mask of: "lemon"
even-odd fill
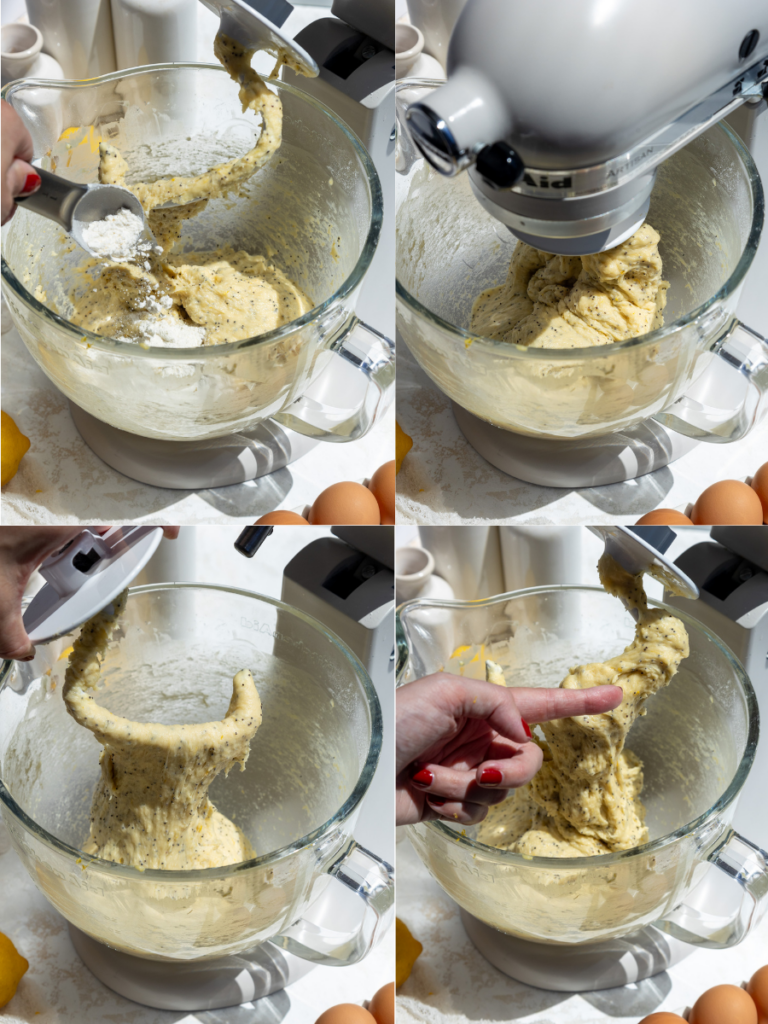
[[[396,420],[396,474],[400,472],[404,458],[412,447],[413,443],[412,438],[404,432]]]
[[[4,1007],[13,998],[22,977],[29,967],[28,961],[18,953],[12,941],[4,934],[0,932],[0,1008]]]
[[[402,920],[396,917],[396,987],[398,988],[407,980],[411,973],[415,962],[423,950],[422,944],[412,936],[408,928]]]
[[[30,440],[21,433],[14,420],[5,412],[1,412],[1,484],[5,487],[15,475],[24,455],[30,447]]]

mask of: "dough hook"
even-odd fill
[[[35,596],[23,615],[24,626],[33,643],[47,643],[70,632],[110,604],[142,570],[156,550],[162,537],[162,528],[149,526],[111,528],[102,535],[93,528],[88,528],[57,552],[47,558],[38,569],[47,583]]]
[[[677,565],[664,557],[664,553],[675,538],[674,532],[667,527],[588,526],[588,529],[604,541],[606,552],[623,568],[633,575],[648,573],[663,582],[666,587],[691,600],[697,600],[700,595],[698,587]],[[636,619],[638,612],[634,609],[628,608]]]
[[[289,66],[308,77],[318,77],[319,71],[317,64],[307,51],[281,32],[280,28],[294,8],[285,0],[251,0],[250,4],[242,0],[200,0],[208,9],[220,17],[220,33],[234,39],[246,49],[266,50],[278,56],[289,57]]]

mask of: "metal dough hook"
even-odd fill
[[[23,615],[24,626],[34,644],[47,643],[69,633],[109,605],[141,571],[155,552],[162,537],[162,528],[149,526],[133,527],[126,526],[112,528],[102,535],[88,528],[57,552],[45,559],[38,570],[47,583],[35,596]]]
[[[697,585],[673,563],[663,556],[675,537],[674,531],[664,526],[658,527],[588,526],[590,530],[604,541],[606,551],[620,566],[633,575],[647,573],[658,579],[669,589],[690,600],[697,600],[700,595]],[[636,613],[629,608],[635,618]]]

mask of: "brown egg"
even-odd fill
[[[376,1024],[375,1018],[364,1008],[356,1004],[346,1004],[335,1005],[323,1012],[317,1019],[315,1024]]]
[[[734,985],[723,984],[709,989],[696,1001],[689,1016],[689,1024],[758,1024],[757,1010],[751,996],[744,990]]]
[[[395,525],[395,486],[396,464],[393,460],[384,464],[377,469],[370,481],[369,488],[375,497],[380,509],[381,519],[381,525]]]
[[[286,525],[290,524],[301,525],[309,525],[308,520],[297,514],[286,510],[276,510],[266,514],[256,521],[255,525]]]
[[[395,1024],[395,983],[391,982],[378,990],[369,1004],[368,1010],[373,1016],[378,1024]]]
[[[693,525],[692,520],[683,514],[673,509],[661,508],[649,512],[639,519],[635,525]]]
[[[763,512],[761,503],[755,491],[745,483],[734,480],[724,480],[710,486],[701,494],[695,503],[691,517],[694,524],[699,525],[761,525],[763,520]]]
[[[754,1002],[758,1013],[758,1024],[768,1024],[768,964],[754,973],[747,986],[747,990]]]
[[[676,1014],[665,1011],[661,1011],[650,1015],[642,1019],[638,1024],[680,1024],[681,1021],[684,1022],[684,1018]]]
[[[309,523],[315,525],[342,525],[346,524],[363,525],[379,525],[381,517],[378,503],[370,490],[360,484],[352,482],[341,482],[332,485],[324,490],[316,499],[309,514]]]
[[[764,463],[757,471],[752,479],[751,486],[760,500],[763,511],[763,522],[768,523],[768,463]]]

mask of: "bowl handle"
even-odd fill
[[[352,315],[331,343],[329,349],[346,362],[341,366],[328,365],[302,397],[272,418],[286,427],[307,436],[333,442],[348,442],[363,437],[388,408],[394,396],[395,372],[395,348],[393,342]],[[333,405],[323,399],[335,399],[339,394],[354,395],[359,399],[353,407]]]
[[[272,936],[270,940],[273,944],[303,959],[330,966],[347,966],[363,959],[388,927],[394,909],[394,870],[390,865],[362,847],[350,838],[347,845],[326,869],[329,875],[361,898],[360,917],[352,931],[340,932],[301,918],[279,935]]]
[[[760,921],[768,906],[768,854],[729,827],[705,858],[742,886],[741,898],[733,913],[727,917],[713,913],[709,910],[683,903],[674,908],[663,920],[655,922],[655,926],[676,938],[692,944],[709,948],[727,948],[738,944]],[[705,890],[702,901],[706,905],[709,901]]]
[[[768,392],[768,341],[756,332],[734,318],[710,348],[725,361],[733,372],[724,376],[719,363],[708,368],[692,389],[667,409],[652,417],[665,426],[687,436],[711,443],[728,443],[744,437],[753,427],[758,420]]]

